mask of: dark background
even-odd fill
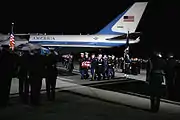
[[[68,0],[64,1],[45,1],[41,2],[35,1],[29,1],[19,2],[15,1],[7,2],[1,4],[0,33],[6,33],[10,32],[11,21],[15,22],[14,33],[36,33],[63,34],[92,34],[97,32],[101,29],[117,16],[118,14],[122,13],[125,9],[131,5],[136,1],[149,1],[148,5],[142,19],[141,20],[137,30],[142,32],[141,41],[137,44],[131,45],[130,48],[131,54],[134,56],[146,56],[154,50],[158,50],[164,52],[170,51],[175,53],[178,57],[180,48],[178,43],[180,42],[178,37],[179,33],[179,11],[179,6],[178,1],[170,0],[120,0],[114,1],[110,0],[104,1],[85,1],[77,1]],[[117,55],[123,52],[124,47],[109,49],[108,51],[112,52]]]

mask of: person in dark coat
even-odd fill
[[[150,59],[148,61],[147,66],[147,70],[146,79],[149,84],[150,92],[151,109],[152,112],[157,112],[159,109],[160,103],[160,99],[162,92],[162,83],[164,79],[164,75],[165,65],[166,65],[165,61],[162,57],[162,55],[158,52],[154,52],[154,53]]]
[[[45,69],[44,62],[41,55],[40,55],[39,51],[33,51],[35,52],[31,55],[29,60],[30,62],[29,61],[30,67],[29,76],[31,87],[31,104],[34,105],[39,105],[40,103],[40,92],[42,83],[42,79],[44,76],[43,74]]]
[[[22,102],[27,103],[28,103],[29,86],[28,71],[28,53],[24,51],[25,52],[21,52],[22,54],[21,53],[18,60],[19,62],[18,61],[19,65],[18,63],[19,67],[19,71],[18,73],[19,83],[19,94],[22,101]]]
[[[0,103],[0,107],[6,107],[8,104],[10,91],[12,78],[15,70],[15,65],[16,61],[15,58],[16,58],[14,53],[9,48],[9,46],[4,46],[0,55],[0,69],[1,67],[0,72],[0,96],[1,94]]]
[[[166,82],[168,97],[168,99],[173,100],[175,99],[175,93],[176,95],[175,90],[175,84],[176,70],[177,63],[175,57],[174,59],[174,55],[171,53],[169,53],[167,57],[166,64],[166,72],[165,70],[166,76]]]
[[[102,54],[99,54],[97,60],[97,65],[95,71],[97,76],[97,80],[101,80],[101,79],[103,75],[104,69],[104,62],[102,58]]]
[[[90,68],[91,72],[91,76],[92,76],[91,80],[95,80],[96,78],[95,73],[95,69],[97,65],[97,60],[94,53],[93,55],[92,53],[91,58],[91,67]]]
[[[55,100],[55,92],[56,82],[58,73],[57,66],[56,68],[57,61],[55,56],[52,52],[48,57],[47,55],[47,66],[46,64],[47,68],[46,67],[47,71],[46,69],[47,73],[46,82],[46,86],[47,96],[48,100],[53,101]]]
[[[68,66],[68,72],[71,73],[72,73],[72,72],[74,68],[74,60],[73,55],[69,55]]]

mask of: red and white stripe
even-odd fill
[[[15,45],[15,41],[14,36],[12,33],[10,36],[10,41],[9,45],[12,50],[14,50]]]

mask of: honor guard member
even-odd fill
[[[150,59],[148,60],[147,69],[146,80],[148,81],[150,90],[151,109],[152,112],[157,112],[159,110],[160,102],[160,97],[162,93],[161,94],[162,90],[161,92],[162,83],[164,78],[164,70],[165,70],[164,68],[166,64],[164,59],[163,59],[161,54],[158,52],[154,52],[154,53]]]
[[[81,76],[81,79],[84,79],[84,74],[85,76],[84,71],[85,68],[84,67],[85,58],[84,57],[84,53],[80,53],[81,57],[80,55],[79,64],[79,68]]]
[[[136,75],[138,74],[138,67],[137,69],[138,65],[138,61],[137,58],[132,58],[131,61],[131,74]]]
[[[103,65],[104,66],[103,64],[105,63],[103,63],[102,54],[99,54],[98,57],[97,61],[96,74],[98,78],[97,79],[97,80],[101,80],[101,77],[103,73],[104,69]]]
[[[35,53],[31,55],[30,60],[31,61],[30,66],[29,78],[31,85],[31,104],[34,105],[39,105],[40,103],[40,93],[42,82],[42,78],[44,77],[43,72],[44,74],[45,68],[44,61],[41,55],[40,56],[40,52],[39,50],[35,50],[34,52]]]
[[[115,70],[116,60],[114,55],[112,55],[112,78],[116,77],[115,76]]]
[[[175,89],[174,91],[175,86],[175,82],[176,70],[175,71],[177,64],[176,59],[175,59],[173,54],[171,53],[169,53],[166,60],[166,72],[165,70],[166,76],[166,83],[168,95],[168,98],[171,100],[173,100],[175,96],[174,93],[175,95]]]
[[[105,55],[103,56],[104,66],[103,79],[105,80],[107,78],[108,74],[108,59],[107,55]]]
[[[73,62],[74,60],[73,55],[70,54],[69,56],[68,65],[68,72],[71,73],[72,73],[72,72],[74,68]]]
[[[91,73],[92,77],[91,80],[95,80],[96,79],[95,76],[96,78],[95,73],[95,69],[97,65],[97,60],[94,53],[93,55],[92,53],[91,58],[91,65],[90,70],[91,68]]]
[[[89,78],[89,74],[88,71],[90,67],[90,62],[89,53],[85,52],[85,66],[86,66],[84,70],[85,75],[85,79]]]
[[[176,95],[176,97],[175,95],[176,99],[176,100],[180,101],[180,60],[177,60],[176,71],[175,85],[175,89],[174,87]]]
[[[15,54],[13,54],[13,52],[9,50],[9,46],[4,46],[1,52],[0,57],[0,77],[1,81],[0,86],[0,96],[1,94],[0,103],[0,108],[2,107],[6,107],[8,105],[10,92],[11,84],[12,79],[14,70],[15,70],[14,67],[16,61],[15,58]]]
[[[113,71],[112,68],[113,70],[112,61],[112,55],[111,57],[109,54],[107,63],[108,65],[108,73],[107,77],[109,80],[111,76],[111,79],[113,75]]]
[[[18,64],[19,64],[18,76],[19,80],[19,94],[21,99],[23,103],[28,103],[29,86],[28,71],[28,62],[27,64],[28,60],[28,53],[26,52],[21,52],[19,56]]]
[[[118,57],[115,58],[115,64],[116,62],[115,67],[115,71],[118,71],[119,61]]]
[[[124,74],[125,72],[124,76],[127,77],[129,75],[126,75],[130,73],[130,65],[131,61],[128,53],[125,55],[124,62]]]
[[[50,55],[46,57],[47,60],[46,67],[47,65],[46,69],[47,73],[45,74],[47,75],[46,78],[46,86],[47,96],[48,100],[53,101],[55,100],[55,92],[56,82],[58,74],[57,66],[55,65],[57,65],[57,61],[56,57],[54,53],[54,51],[52,51]]]

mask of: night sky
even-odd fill
[[[5,3],[1,4],[1,8],[0,29],[0,33],[6,33],[10,32],[10,27],[12,20],[15,24],[14,33],[37,33],[62,34],[92,34],[97,32],[115,18],[118,14],[122,13],[125,9],[131,5],[136,1],[149,1],[148,5],[141,21],[138,27],[137,31],[140,31],[144,34],[142,34],[140,43],[139,43],[130,47],[132,55],[145,55],[154,50],[158,50],[166,52],[171,51],[178,55],[180,48],[178,42],[179,38],[177,37],[179,33],[179,19],[180,15],[178,11],[178,2],[173,0],[118,0],[114,1],[110,0],[104,1],[79,1],[65,0],[67,1],[47,2],[37,2],[27,1],[19,3],[15,2],[9,3]],[[111,49],[112,52],[117,53],[117,51],[122,51],[122,48]]]

